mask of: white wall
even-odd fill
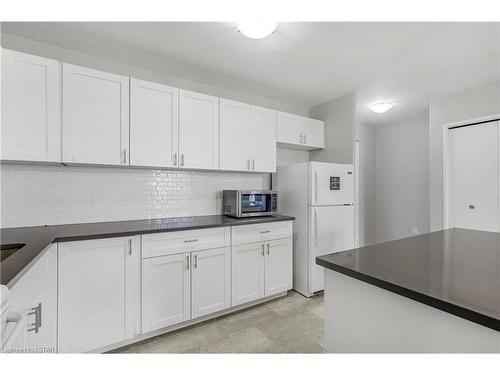
[[[376,221],[376,242],[382,242],[428,232],[430,227],[429,218],[429,135],[428,130],[429,122],[428,112],[415,116],[395,125],[376,127],[376,173],[375,199]]]
[[[368,124],[359,123],[357,127],[357,140],[359,147],[359,184],[360,188],[359,199],[359,242],[361,246],[372,244],[376,242],[376,209],[375,205],[376,169],[376,126]]]
[[[197,171],[176,171],[95,167],[3,164],[1,168],[1,192],[0,227],[9,227],[91,222],[199,215],[222,214],[222,189],[268,189],[270,174],[201,172]]]
[[[311,108],[309,112],[311,117],[317,119],[325,121],[325,149],[310,151],[310,161],[316,161],[340,163],[353,163],[353,140],[355,129],[356,94],[351,93]]]
[[[430,108],[430,130],[429,128],[430,154],[430,226],[433,231],[443,229],[443,136],[443,125],[447,123],[454,122],[491,115],[500,114],[500,80],[486,85],[455,93],[439,97],[431,101]]]

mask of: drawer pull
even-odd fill
[[[197,239],[192,239],[190,240],[185,240],[184,242],[186,243],[190,243],[200,241]]]
[[[261,234],[269,233],[272,231],[270,230],[266,230],[264,231],[260,231]]]

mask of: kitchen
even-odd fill
[[[262,31],[250,23],[196,22],[2,22],[2,65],[1,216],[2,352],[36,353],[500,353],[500,251],[498,123],[500,119],[500,23],[277,23]],[[375,80],[360,81],[355,77],[372,74],[390,61],[382,89],[373,87]],[[353,55],[362,52],[374,60],[372,68],[358,62],[350,74]],[[379,55],[370,38],[386,38],[387,44]],[[327,40],[347,55],[320,50]],[[450,66],[448,74],[441,74],[448,61],[468,56]],[[386,313],[409,308],[403,318]],[[251,55],[262,58],[249,67],[246,62]],[[308,57],[292,60],[302,48]]]

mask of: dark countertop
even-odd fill
[[[12,287],[22,274],[28,270],[30,266],[36,262],[43,252],[51,243],[128,236],[152,233],[200,229],[218,227],[242,225],[294,220],[293,217],[281,215],[263,217],[239,219],[220,215],[209,215],[205,216],[180,217],[138,220],[61,225],[11,228],[0,228],[1,245],[19,243],[26,245],[0,263],[0,283]]]
[[[455,228],[417,236],[316,257],[316,263],[322,266],[431,306],[493,329],[500,332],[500,233],[460,229]]]

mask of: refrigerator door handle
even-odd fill
[[[317,204],[317,200],[318,190],[317,192],[318,186],[317,175],[317,171],[315,171],[314,174],[314,191],[313,204],[315,205]]]
[[[318,209],[314,208],[314,246],[317,246],[317,210]]]

